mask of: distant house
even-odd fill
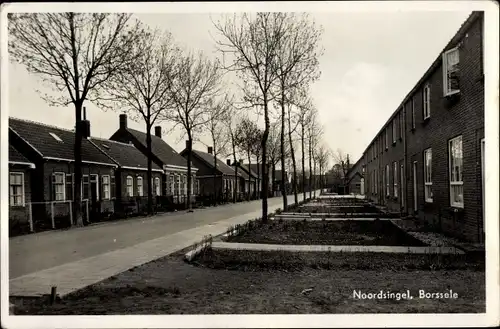
[[[11,145],[9,145],[9,227],[10,231],[19,232],[27,232],[31,231],[30,224],[31,211],[29,210],[31,199],[31,172],[35,167],[34,163],[31,162]]]
[[[229,164],[222,161],[221,159],[217,158],[217,166],[214,166],[215,157],[212,153],[212,147],[208,147],[207,153],[197,150],[192,150],[192,161],[194,166],[198,169],[196,177],[199,185],[199,195],[222,197],[228,199],[232,196],[236,187],[235,172],[234,168]],[[185,149],[180,153],[183,157],[187,158],[189,150]],[[241,177],[240,173],[237,177]]]
[[[70,225],[74,186],[74,143],[75,135],[73,131],[30,121],[13,118],[9,118],[9,137],[11,145],[36,166],[31,175],[31,197],[33,204],[33,213],[44,213],[49,217],[64,218],[62,225]],[[114,177],[118,165],[105,154],[98,149],[86,138],[90,136],[90,123],[84,119],[81,123],[84,136],[81,149],[82,159],[82,199],[84,203],[84,218],[88,219],[90,212],[100,212],[102,206],[107,209],[114,207],[110,196],[104,195],[101,190],[102,186],[101,181],[102,177]],[[41,225],[48,224],[43,219]]]
[[[252,170],[248,164],[243,164],[243,160],[240,160],[238,169],[243,171],[244,172],[249,176],[249,180],[247,184],[246,183],[244,193],[249,193],[250,195],[254,195],[258,183],[259,185],[260,181],[256,172]]]
[[[348,192],[352,194],[365,194],[364,188],[365,190],[364,183],[364,172],[365,168],[362,160],[357,161],[350,169],[347,174],[347,180]]]
[[[187,174],[188,168],[187,160],[178,153],[168,144],[162,139],[161,132],[161,127],[157,126],[154,132],[151,136],[153,161],[159,167],[164,170],[162,190],[167,195],[173,196],[174,203],[184,203],[187,195]],[[147,157],[146,133],[129,128],[128,127],[126,114],[120,114],[119,119],[119,129],[109,138],[112,140],[127,143],[131,143]],[[197,193],[195,179],[198,168],[192,167],[192,173],[191,190],[193,199]]]
[[[152,163],[152,179],[150,183],[147,178],[147,157],[132,144],[127,144],[115,141],[96,138],[91,138],[88,140],[114,161],[118,166],[114,176],[101,176],[101,191],[103,199],[116,199],[116,204],[119,208],[114,211],[121,211],[126,213],[131,212],[135,213],[146,209],[149,184],[151,183],[153,196],[158,196],[162,195],[162,190],[163,170],[156,163]],[[103,213],[107,211],[112,212],[112,209],[102,209]],[[116,188],[110,188],[112,186]]]

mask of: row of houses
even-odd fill
[[[412,89],[366,148],[362,156],[349,173],[352,188],[359,184],[360,191],[373,201],[392,210],[415,216],[444,233],[467,240],[479,242],[484,241],[484,147],[485,140],[484,125],[484,94],[483,43],[484,17],[482,12],[473,12],[425,73]]]
[[[127,215],[140,213],[146,210],[148,188],[151,183],[155,209],[171,210],[184,208],[187,200],[187,150],[178,153],[162,139],[160,126],[155,127],[152,136],[152,180],[147,180],[147,160],[146,133],[128,127],[126,114],[119,114],[119,128],[108,140],[91,136],[91,127],[84,110],[84,117],[81,122],[83,134],[82,147],[82,176],[81,193],[84,206],[84,220],[94,222],[112,215]],[[9,213],[11,232],[34,231],[52,227],[69,226],[72,222],[72,203],[74,199],[74,131],[11,117],[9,123]],[[218,159],[216,169],[214,165],[214,157],[209,147],[208,152],[194,150],[192,154],[192,203],[206,198],[224,200],[256,198],[261,181],[258,175],[249,166],[242,163],[230,163]]]

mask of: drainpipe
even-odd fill
[[[403,204],[403,212],[404,212],[408,213],[407,209],[408,209],[407,203],[408,199],[408,171],[407,150],[407,137],[406,116],[406,107],[403,103],[403,118],[404,132],[403,136],[404,140],[404,175],[405,183],[404,188],[405,190]]]

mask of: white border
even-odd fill
[[[499,223],[498,199],[499,195],[498,174],[498,151],[499,147],[498,132],[498,37],[499,26],[498,19],[498,8],[494,2],[486,1],[380,1],[311,2],[239,2],[211,3],[207,2],[161,3],[73,3],[19,3],[2,5],[0,38],[2,42],[1,79],[1,140],[8,140],[8,93],[7,30],[6,18],[7,12],[60,12],[65,11],[84,12],[113,12],[156,13],[160,12],[185,13],[260,11],[281,11],[284,7],[289,11],[325,12],[327,10],[350,12],[424,11],[485,10],[485,26],[484,30],[486,42],[484,47],[485,61],[485,134],[487,141],[486,146],[486,200],[488,219],[485,223],[487,256],[486,286],[487,314],[430,314],[408,315],[404,314],[314,315],[209,315],[189,316],[183,315],[131,316],[10,316],[8,308],[8,230],[5,221],[1,221],[1,292],[2,296],[1,311],[2,326],[9,328],[99,328],[108,327],[141,328],[149,327],[156,328],[172,327],[181,328],[233,327],[362,327],[368,323],[374,327],[397,327],[402,326],[415,327],[430,326],[453,327],[489,326],[497,324],[499,319],[498,276],[499,252],[498,245]],[[1,203],[1,218],[8,218],[8,168],[7,161],[8,143],[0,144],[2,162],[0,179]]]

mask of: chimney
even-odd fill
[[[83,107],[83,119],[80,124],[81,124],[82,136],[84,138],[89,138],[90,136],[90,121],[87,120],[86,115],[86,107]]]
[[[231,166],[231,160],[229,159],[226,160],[228,166]]]
[[[162,126],[155,126],[155,133],[154,131],[155,136],[159,137],[160,139],[162,134],[161,127]]]
[[[208,154],[212,154],[213,152],[213,148],[212,147],[208,147],[208,151],[207,149]]]
[[[119,117],[119,128],[122,129],[127,129],[127,115],[125,114],[120,114]]]

